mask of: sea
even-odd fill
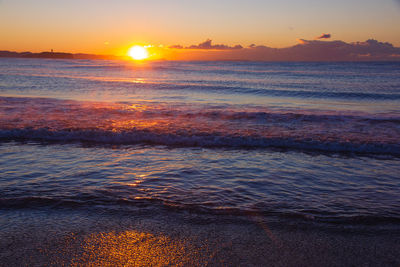
[[[143,218],[157,220],[161,214],[176,221],[183,220],[188,228],[204,224],[242,224],[250,217],[270,227],[310,227],[324,231],[367,231],[372,234],[384,231],[400,236],[400,62],[342,62],[332,63],[310,62],[277,62],[125,61],[0,58],[0,211],[3,215],[0,224],[5,229],[12,229],[22,212],[33,212],[42,216],[47,213],[68,214],[92,214],[136,220]]]

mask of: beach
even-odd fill
[[[172,211],[164,211],[156,215],[138,216],[130,214],[100,214],[72,211],[54,211],[50,212],[21,210],[10,212],[3,212],[1,223],[1,266],[149,266],[177,265],[182,266],[238,266],[354,266],[395,266],[399,264],[398,253],[400,246],[398,239],[398,231],[389,230],[372,231],[367,226],[363,231],[342,227],[328,231],[319,227],[274,225],[269,227],[267,223],[263,223],[257,215],[250,215],[238,221],[226,216],[215,218],[204,217],[194,214],[183,214]]]

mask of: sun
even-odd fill
[[[137,60],[143,60],[149,57],[149,54],[146,48],[138,45],[135,45],[129,49],[128,54],[132,59]]]

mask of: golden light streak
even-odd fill
[[[71,266],[173,266],[184,265],[189,266],[193,259],[193,255],[196,251],[186,240],[173,239],[167,236],[135,231],[126,231],[124,232],[106,232],[89,235],[84,242],[83,247],[83,253],[79,255],[72,260]]]

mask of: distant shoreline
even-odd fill
[[[19,58],[37,58],[58,59],[105,59],[103,60],[112,59],[123,59],[124,57],[115,56],[111,55],[99,55],[89,54],[77,53],[77,54],[61,52],[42,52],[38,53],[26,52],[1,51],[0,51],[0,57]]]

